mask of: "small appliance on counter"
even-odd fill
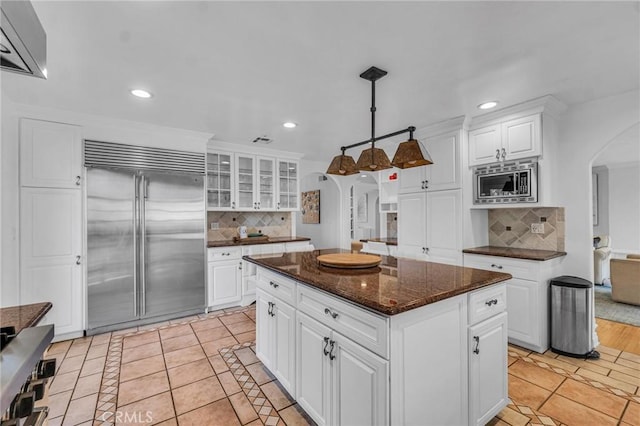
[[[239,236],[240,239],[243,239],[248,237],[247,228],[246,226],[241,226],[237,228],[237,229]]]

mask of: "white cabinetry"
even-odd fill
[[[207,305],[210,310],[239,305],[242,297],[242,289],[241,285],[242,277],[242,270],[241,249],[237,247],[208,248],[208,301]]]
[[[291,395],[295,395],[295,349],[296,329],[295,308],[269,293],[270,288],[260,281],[256,293],[256,316],[260,328],[257,332],[256,351],[257,356],[263,363],[276,377],[283,386]]]
[[[472,166],[496,162],[513,160],[542,155],[541,115],[540,113],[512,119],[473,129],[469,133],[469,165]]]
[[[236,154],[237,174],[236,184],[237,202],[238,209],[243,210],[275,210],[276,189],[275,182],[275,158],[256,156],[241,154]]]
[[[20,123],[20,185],[24,187],[77,188],[81,185],[82,169],[81,129],[77,126],[51,122],[27,119],[22,119]]]
[[[462,246],[462,198],[461,190],[450,190],[425,193],[400,194],[399,198],[398,227],[398,255],[413,258],[453,264],[461,264],[462,260],[461,250]]]
[[[224,152],[213,152],[207,154],[207,206],[208,210],[232,210],[236,208],[235,175],[234,157],[232,153]]]
[[[435,191],[460,188],[461,184],[460,151],[460,131],[453,131],[448,133],[436,136],[426,138],[423,142],[426,146],[433,159],[433,164],[427,166],[402,169],[400,173],[399,193],[409,193],[423,191]]]
[[[288,160],[278,159],[278,201],[276,206],[276,210],[294,211],[299,209],[299,183],[298,178],[299,162],[292,160]]]
[[[84,329],[84,281],[82,191],[81,132],[77,126],[22,118],[20,125],[20,266],[21,273],[20,288],[20,303],[25,304],[48,301],[54,303],[52,308],[42,323],[55,325],[56,339],[77,337]]]
[[[468,267],[502,272],[511,274],[513,278],[507,282],[507,310],[509,314],[508,329],[508,338],[511,343],[542,353],[550,347],[549,318],[550,314],[549,299],[549,280],[557,274],[562,257],[544,261],[528,260],[464,253],[464,266]]]

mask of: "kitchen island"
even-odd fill
[[[407,259],[382,257],[380,266],[364,269],[338,269],[319,265],[317,255],[349,252],[337,249],[261,256],[245,256],[245,260],[258,265],[257,286],[256,353],[265,365],[317,424],[405,424],[438,425],[485,424],[507,404],[507,380],[506,281],[512,278],[509,274]]]

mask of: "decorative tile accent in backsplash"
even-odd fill
[[[273,237],[286,237],[291,236],[291,212],[208,212],[207,218],[208,228],[208,241],[223,241],[232,239],[238,236],[237,226],[247,226],[247,233],[254,233],[260,231],[264,234]],[[211,223],[218,223],[218,229],[211,229]]]
[[[397,213],[387,213],[386,216],[387,238],[397,238]]]
[[[488,214],[489,242],[491,246],[523,248],[558,251],[564,251],[565,243],[565,221],[564,208],[548,208],[520,208],[490,209]],[[544,228],[544,233],[531,233],[531,224],[542,224]]]

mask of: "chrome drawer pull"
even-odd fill
[[[336,319],[338,317],[338,313],[332,312],[329,308],[325,308],[324,313],[329,315],[334,319]]]
[[[329,356],[330,360],[336,359],[334,358],[337,356],[333,355],[335,341],[331,340],[330,343],[330,347]]]
[[[492,267],[499,269],[503,269],[503,266],[494,264],[491,264],[491,268]]]
[[[497,299],[491,299],[493,300],[486,301],[485,304],[490,307],[490,306],[495,305],[497,305],[498,301]]]
[[[479,354],[479,336],[473,336],[473,338],[475,342],[475,349],[473,351],[475,354]]]
[[[329,343],[329,339],[328,337],[324,337],[324,340],[325,344],[323,350],[323,352],[325,356],[329,355],[329,351],[327,351],[327,347]]]

